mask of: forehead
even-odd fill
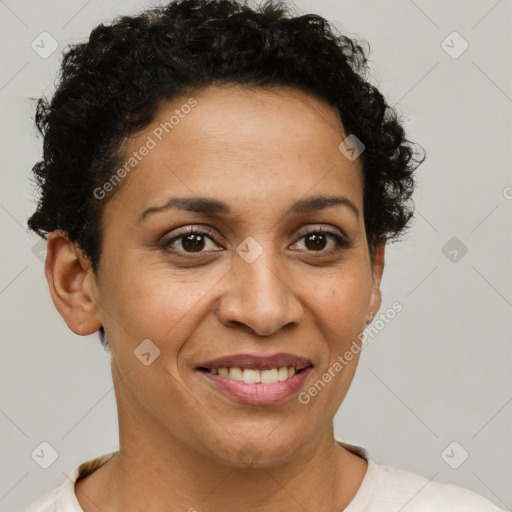
[[[186,143],[190,146],[197,144],[204,151],[186,155],[176,151],[176,156],[208,158],[207,153],[228,159],[232,155],[239,157],[243,154],[246,159],[257,157],[284,161],[294,157],[324,159],[337,153],[338,140],[344,138],[343,127],[337,112],[321,100],[298,90],[289,88],[255,89],[248,89],[239,85],[220,87],[210,87],[200,90],[194,97],[197,104],[190,113],[180,120],[180,125],[173,128],[176,143]],[[161,108],[154,124],[165,123],[169,113],[184,107],[184,98]]]
[[[118,195],[125,198],[130,197],[130,205],[140,210],[154,203],[166,193],[218,197],[222,195],[225,200],[253,201],[274,199],[277,193],[284,202],[286,196],[304,195],[314,187],[316,192],[329,193],[334,189],[351,194],[354,202],[360,202],[362,191],[361,161],[350,161],[337,149],[346,135],[338,112],[323,101],[309,94],[291,88],[250,89],[237,85],[204,88],[186,96],[161,104],[150,126],[124,142],[122,152],[126,161],[145,146],[150,148],[143,157],[138,159]]]

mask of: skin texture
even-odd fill
[[[346,135],[337,113],[325,103],[305,93],[290,89],[250,90],[241,86],[206,87],[193,93],[198,103],[136,166],[106,206],[103,218],[103,246],[98,275],[93,274],[86,257],[60,231],[49,234],[46,273],[55,305],[72,331],[85,336],[104,326],[110,343],[120,431],[120,453],[75,486],[78,499],[85,512],[196,510],[202,512],[224,510],[255,511],[338,511],[346,507],[358,490],[367,469],[367,462],[334,443],[333,418],[348,390],[356,370],[359,353],[305,406],[295,397],[273,406],[252,406],[235,401],[213,387],[195,368],[204,361],[238,353],[269,354],[285,351],[310,358],[314,366],[302,391],[318,380],[350,346],[364,328],[370,313],[376,314],[381,305],[380,284],[384,263],[384,241],[376,248],[373,268],[370,262],[363,217],[361,160],[349,161],[337,148]],[[231,215],[208,215],[172,209],[150,215],[142,222],[137,221],[144,209],[165,204],[169,196],[214,198],[226,202],[233,211]],[[359,209],[359,218],[348,207],[339,205],[301,215],[284,215],[295,201],[318,194],[347,197]],[[188,97],[162,104],[152,126],[126,140],[123,148],[127,157],[143,145],[154,129],[188,101]],[[215,239],[206,238],[201,257],[185,258],[191,251],[182,237],[165,250],[162,245],[183,227],[192,225],[199,230],[210,229]],[[338,247],[331,236],[319,250],[303,236],[320,227],[345,234],[351,245],[329,255],[329,249]],[[254,262],[248,263],[235,252],[238,245],[250,235],[264,250]],[[133,352],[147,338],[160,348],[160,356],[145,367]],[[246,446],[256,454],[251,464],[241,460],[240,453]]]

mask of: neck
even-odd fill
[[[90,475],[77,483],[75,491],[83,512],[96,512],[108,510],[112,512],[151,510],[155,512],[174,510],[193,512],[212,512],[220,510],[243,510],[247,512],[261,512],[270,510],[274,512],[341,511],[348,505],[355,495],[366,473],[367,463],[335,442],[332,424],[315,439],[298,447],[292,458],[287,454],[283,462],[258,467],[258,463],[235,466],[199,451],[175,436],[166,429],[147,424],[125,404],[119,403],[122,398],[118,396],[119,421],[120,431],[120,448],[118,454]]]

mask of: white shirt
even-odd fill
[[[454,485],[432,481],[418,474],[399,468],[378,464],[372,460],[364,448],[336,440],[346,449],[364,458],[368,464],[367,472],[356,494],[344,512],[504,512],[487,499],[471,490]],[[74,485],[79,476],[84,478],[118,453],[111,453],[94,458],[77,466],[60,486],[45,494],[22,512],[83,512],[74,492]]]

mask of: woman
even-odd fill
[[[42,194],[28,227],[48,239],[45,269],[53,302],[73,333],[86,335],[97,332],[110,352],[120,428],[120,450],[84,463],[60,486],[30,506],[26,511],[264,511],[498,511],[490,501],[468,489],[426,480],[423,476],[374,462],[364,448],[335,440],[332,419],[345,397],[358,364],[362,333],[380,307],[385,244],[404,232],[412,215],[413,172],[423,160],[379,91],[365,81],[366,59],[362,46],[338,34],[318,15],[294,17],[282,6],[268,3],[255,10],[231,0],[183,0],[94,28],[87,43],[75,45],[64,56],[61,81],[51,101],[38,103],[36,122],[44,138],[44,159],[33,168]]]

